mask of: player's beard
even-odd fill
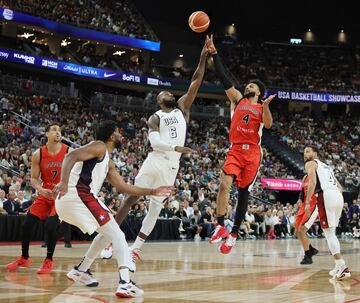
[[[256,93],[255,95],[255,92],[249,92],[246,94],[244,94],[244,97],[248,99],[251,98],[255,97]]]
[[[164,99],[163,103],[165,107],[170,109],[171,108],[175,108],[177,106],[177,102],[176,102],[175,98],[171,98],[173,99],[165,100]]]

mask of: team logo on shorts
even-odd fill
[[[106,218],[105,217],[104,215],[100,215],[99,218],[100,221],[102,221]]]

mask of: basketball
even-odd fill
[[[208,16],[205,12],[200,11],[196,11],[191,14],[188,21],[190,27],[194,32],[201,33],[207,30],[209,26],[210,22],[210,20]]]

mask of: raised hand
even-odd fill
[[[209,52],[213,55],[217,53],[217,50],[213,42],[213,36],[211,33],[210,38],[207,34],[206,38],[205,43]]]
[[[271,94],[268,98],[261,102],[265,105],[269,105],[272,100],[276,97],[276,94],[272,95]]]

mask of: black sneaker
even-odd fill
[[[316,253],[317,255],[319,251],[315,248],[311,246],[309,250],[308,256],[311,257],[316,255]]]
[[[64,247],[67,248],[72,248],[72,244],[70,243],[65,243]]]
[[[312,264],[313,263],[312,258],[311,256],[305,255],[303,259],[300,263],[300,264],[304,265],[308,264]]]

